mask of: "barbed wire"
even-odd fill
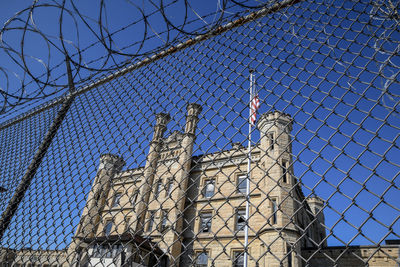
[[[0,32],[0,55],[5,57],[2,62],[8,63],[0,65],[0,114],[4,114],[17,107],[32,101],[47,99],[66,92],[68,84],[65,72],[65,58],[69,58],[73,70],[74,82],[78,86],[91,79],[106,72],[115,71],[135,61],[152,55],[166,49],[183,40],[205,34],[216,29],[229,19],[242,16],[244,13],[276,3],[276,1],[235,1],[221,0],[215,1],[211,10],[187,0],[158,1],[147,0],[140,3],[128,0],[110,3],[103,0],[97,2],[94,6],[83,8],[79,1],[69,0],[58,1],[50,0],[48,1],[33,1],[32,5],[21,10],[6,22]],[[132,17],[124,20],[125,24],[114,25],[118,18],[114,9],[117,4],[124,4],[123,8],[131,9]],[[121,36],[135,31],[142,34],[121,38]],[[178,16],[174,10],[178,7],[180,11]]]

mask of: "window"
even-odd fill
[[[154,194],[154,198],[158,198],[160,192],[162,187],[162,181],[158,181],[156,186]]]
[[[235,230],[238,231],[243,231],[245,227],[246,223],[246,210],[241,208],[236,210],[235,223]]]
[[[130,223],[129,225],[131,217],[126,217],[125,222],[125,227],[124,231],[127,232],[129,231],[129,227]]]
[[[99,201],[101,196],[101,192],[99,190],[97,193],[96,191],[95,198],[96,202],[98,202]]]
[[[167,210],[162,210],[161,213],[161,218],[162,218],[161,220],[160,231],[164,231],[166,229],[168,217],[168,213]]]
[[[209,180],[205,180],[203,191],[203,196],[207,198],[209,198],[213,196],[214,194],[215,184],[215,180],[213,179],[207,179]]]
[[[288,165],[288,161],[286,160],[282,160],[282,179],[284,183],[288,183],[288,173],[287,169]]]
[[[166,197],[167,197],[171,196],[173,185],[172,187],[173,183],[172,181],[169,181],[166,188]]]
[[[208,253],[206,252],[198,252],[196,256],[195,265],[195,267],[207,267],[208,265]]]
[[[277,222],[277,212],[278,208],[277,205],[277,201],[274,197],[272,200],[271,198],[272,211],[272,215],[271,222],[272,224],[276,224]]]
[[[275,144],[274,136],[274,132],[269,132],[268,134],[269,146],[271,150],[274,150],[274,142]]]
[[[119,206],[121,197],[122,195],[122,193],[118,192],[117,192],[114,196],[112,204],[112,207],[116,207]]]
[[[109,236],[111,232],[113,224],[112,220],[107,220],[104,228],[104,234],[107,236]]]
[[[234,256],[233,254],[234,258],[233,267],[243,267],[244,265],[244,252],[242,251],[234,251]]]
[[[288,267],[292,267],[293,266],[292,263],[292,250],[290,245],[288,244],[287,243],[286,249],[287,253]]]
[[[200,215],[200,229],[199,229],[201,233],[207,233],[211,232],[211,227],[212,213],[210,212],[202,212]]]
[[[135,209],[135,208],[137,201],[139,193],[139,192],[137,189],[132,196],[131,200],[133,209]]]
[[[152,231],[154,223],[155,215],[155,211],[150,211],[149,214],[148,229],[146,230],[151,231]]]
[[[107,245],[109,244],[97,245],[97,244],[93,246],[92,257],[95,258],[103,258],[101,259],[110,258],[114,258],[121,254],[121,253],[123,249],[122,245]]]
[[[247,175],[239,175],[237,179],[237,192],[242,193],[246,193],[247,185]]]

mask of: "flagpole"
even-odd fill
[[[248,233],[249,215],[250,193],[250,183],[251,161],[251,144],[252,122],[252,103],[254,91],[253,89],[254,85],[254,77],[253,73],[254,71],[255,70],[251,69],[249,70],[250,74],[250,88],[249,105],[248,138],[248,158],[247,167],[246,190],[246,215],[245,213],[246,222],[244,231],[245,233],[245,241],[244,248],[245,246],[244,257],[244,267],[248,267]]]

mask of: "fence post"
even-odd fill
[[[0,221],[0,241],[3,237],[4,233],[8,227],[18,207],[30,185],[41,163],[57,132],[70,108],[74,100],[75,96],[73,93],[75,90],[70,63],[68,56],[66,58],[66,62],[68,81],[68,85],[70,93],[65,99],[53,122],[50,127],[37,151],[36,152],[21,181],[17,187],[14,194],[5,210],[2,214]]]

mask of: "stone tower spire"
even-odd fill
[[[120,157],[116,155],[110,154],[103,154],[100,158],[100,162],[98,170],[90,192],[88,198],[87,203],[82,214],[81,218],[82,218],[80,226],[78,229],[78,235],[86,237],[93,237],[97,229],[99,219],[100,221],[100,216],[101,212],[105,205],[111,184],[111,181],[115,174],[121,171],[122,167],[125,165],[125,161]]]
[[[277,248],[285,248],[289,251],[300,237],[297,232],[294,224],[295,220],[293,216],[298,208],[297,194],[295,189],[296,185],[292,169],[292,151],[290,134],[292,129],[292,120],[290,116],[281,112],[276,111],[267,113],[261,115],[258,125],[260,132],[260,146],[261,154],[260,163],[262,167],[265,182],[262,191],[265,192],[264,198],[269,199],[262,204],[261,210],[270,211],[270,213],[266,214],[267,222],[265,226],[265,232],[261,237],[268,245],[276,236],[276,229],[281,229],[280,233],[281,238],[274,243],[275,248],[271,248],[271,253],[266,254],[266,261],[271,262],[277,262],[275,256],[278,252]],[[301,266],[297,258],[289,256],[292,261],[293,266]],[[279,261],[288,264],[289,258],[282,257]],[[295,252],[300,253],[299,247]]]
[[[169,207],[169,221],[175,222],[170,231],[164,232],[163,241],[168,245],[167,249],[171,259],[170,266],[178,266],[182,247],[183,235],[183,216],[185,209],[185,197],[187,190],[188,181],[191,168],[193,148],[196,138],[195,134],[197,125],[202,108],[200,105],[191,102],[187,107],[185,131],[180,142],[177,159],[173,164],[168,167],[172,175],[175,186],[171,198],[173,206]]]
[[[185,133],[195,135],[195,130],[196,132],[197,125],[199,118],[200,117],[198,117],[202,110],[202,107],[198,104],[194,103],[190,103],[187,107],[187,112],[185,129]]]
[[[125,164],[125,161],[119,156],[111,154],[104,154],[100,156],[100,161],[97,173],[87,199],[86,205],[83,210],[80,222],[77,228],[77,230],[68,250],[68,261],[71,266],[75,264],[79,257],[80,252],[74,250],[82,246],[81,237],[88,238],[94,237],[100,224],[102,210],[103,210],[106,204],[108,194],[111,186],[111,182],[114,176],[119,173]]]
[[[164,133],[167,128],[167,125],[170,120],[170,115],[165,113],[157,113],[156,116],[156,123],[154,129],[153,137],[150,144],[149,152],[147,156],[146,163],[143,176],[144,181],[143,185],[140,189],[139,198],[139,202],[136,209],[136,218],[132,227],[138,233],[142,233],[144,230],[144,223],[147,210],[147,206],[146,206],[149,201],[151,191],[153,184],[154,178],[156,171],[158,161],[160,157],[160,152],[162,145],[162,141]]]
[[[161,137],[162,138],[167,127],[166,127],[168,123],[170,120],[170,115],[165,113],[160,113],[156,114],[156,124],[154,127],[154,131],[152,141],[155,142],[160,141]]]

